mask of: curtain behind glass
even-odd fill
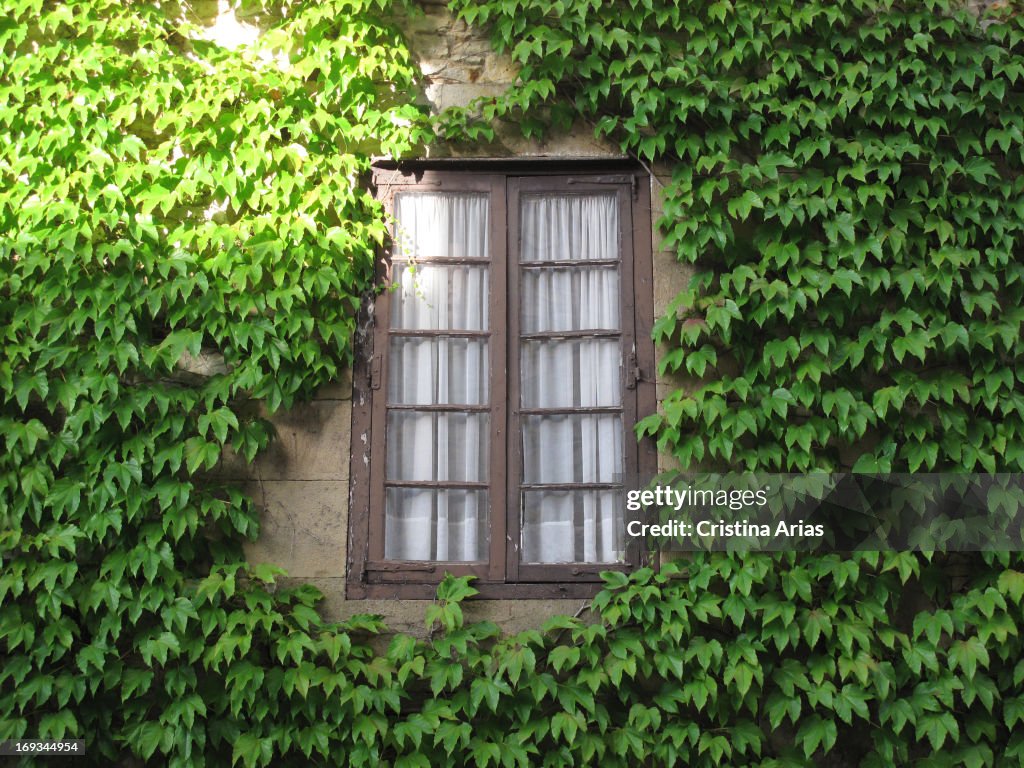
[[[394,406],[471,406],[488,404],[488,338],[447,336],[444,331],[485,331],[489,328],[487,264],[430,264],[432,258],[477,260],[489,258],[487,194],[397,194],[395,205],[396,225],[388,359],[386,446],[386,482],[446,483],[488,482],[489,418],[487,412],[464,412],[456,408],[439,411]],[[388,487],[385,504],[385,558],[390,559],[456,561],[486,560],[489,527],[488,491],[475,488],[427,487]],[[425,336],[402,335],[409,330],[435,332]]]
[[[550,334],[520,341],[521,404],[523,408],[610,409],[602,413],[524,414],[520,421],[523,452],[522,483],[529,485],[620,483],[624,464],[621,404],[620,227],[616,195],[524,195],[521,200],[520,278],[521,282],[520,334]],[[522,550],[525,563],[586,562],[615,562],[623,557],[621,490],[612,489],[552,489],[522,492]],[[594,336],[559,338],[557,332],[592,332]],[[544,262],[577,262],[547,266]]]
[[[395,203],[396,230],[393,256],[394,260],[417,260],[438,257],[487,259],[489,255],[487,226],[489,200],[486,194],[413,194],[396,194]]]
[[[521,261],[598,260],[617,260],[619,256],[619,226],[617,202],[615,195],[523,195],[521,202]]]

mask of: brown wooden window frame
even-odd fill
[[[637,542],[628,542],[625,563],[520,564],[520,483],[508,479],[521,476],[522,459],[519,421],[525,409],[520,407],[519,355],[519,280],[518,205],[519,194],[539,191],[616,192],[620,222],[619,254],[621,305],[623,450],[626,473],[624,480],[653,477],[658,462],[653,440],[636,441],[632,428],[638,418],[655,410],[653,327],[653,282],[650,183],[647,173],[630,162],[600,160],[571,162],[471,161],[379,163],[374,167],[373,187],[390,215],[396,192],[486,192],[489,196],[489,305],[490,329],[481,334],[489,339],[489,407],[477,409],[489,413],[490,455],[487,487],[490,501],[489,560],[485,563],[406,561],[383,559],[385,433],[390,294],[380,290],[364,308],[353,369],[353,415],[346,595],[351,599],[371,598],[430,599],[444,574],[473,575],[481,598],[589,597],[597,592],[602,571],[631,570],[643,564],[645,555]],[[390,282],[391,250],[386,247],[377,260],[377,280],[382,287]],[[398,334],[452,336],[452,331],[411,333],[402,329]]]

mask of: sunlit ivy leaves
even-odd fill
[[[487,120],[512,119],[530,136],[581,119],[659,173],[661,248],[696,266],[690,285],[667,306],[655,326],[661,380],[680,384],[638,428],[685,466],[723,464],[761,470],[850,469],[861,471],[1014,471],[1022,468],[1021,298],[1024,29],[1018,9],[1004,4],[983,21],[951,2],[636,2],[609,4],[539,0],[476,3],[451,2],[462,19],[490,30],[495,46],[521,64],[520,81],[507,93],[452,113],[439,129],[450,136],[487,137]],[[613,743],[662,764],[816,765],[837,752],[852,765],[1019,765],[1024,747],[1016,731],[1024,671],[1019,662],[1019,557],[942,561],[898,553],[849,557],[713,556],[685,567],[676,586],[670,571],[614,577],[596,602],[607,622],[635,621],[637,633],[610,632],[619,641],[601,666],[621,692],[647,685],[633,725],[654,726],[660,735],[645,743],[637,728]],[[576,648],[558,648],[548,657],[558,670],[579,662]]]
[[[0,466],[0,737],[86,737],[96,765],[132,754],[152,765],[740,765],[812,765],[840,750],[865,764],[1020,765],[1022,574],[1020,559],[990,557],[938,563],[922,556],[698,558],[685,569],[610,575],[593,623],[556,618],[542,631],[502,638],[494,624],[464,624],[465,580],[446,579],[427,615],[430,640],[375,641],[385,628],[374,618],[322,623],[314,589],[277,590],[273,567],[240,567],[240,541],[258,527],[248,498],[196,475],[216,464],[226,444],[250,459],[271,437],[256,401],[272,410],[305,396],[347,362],[354,315],[384,223],[359,182],[370,152],[399,155],[417,141],[420,112],[407,104],[416,72],[381,3],[247,3],[270,28],[259,50],[228,51],[195,38],[176,5],[11,0],[0,23],[0,222],[3,453]],[[492,24],[498,44],[523,65],[521,87],[480,109],[485,120],[514,114],[529,133],[584,117],[636,155],[674,168],[663,202],[665,246],[699,265],[694,282],[658,323],[663,376],[684,371],[708,382],[697,394],[672,394],[644,426],[682,461],[714,459],[761,467],[836,466],[846,444],[871,467],[1018,467],[1019,410],[1020,30],[1017,18],[983,27],[942,4],[632,4],[499,2],[461,6],[468,22]],[[490,126],[451,112],[439,128],[458,139],[487,137]]]
[[[255,49],[228,50],[205,40],[187,4],[16,0],[6,3],[0,27],[0,296],[0,434],[0,738],[86,738],[94,764],[112,763],[130,752],[159,765],[231,764],[232,752],[249,765],[267,742],[241,733],[229,713],[254,700],[236,689],[226,698],[223,676],[232,662],[260,663],[270,648],[282,665],[321,651],[336,662],[348,635],[321,627],[311,592],[273,595],[243,578],[241,542],[257,534],[257,518],[248,496],[197,476],[217,465],[227,447],[250,461],[272,436],[265,415],[315,391],[349,363],[357,308],[371,281],[373,253],[386,227],[362,180],[372,154],[404,154],[414,144],[421,113],[409,103],[416,72],[394,27],[382,20],[388,4],[351,2],[301,3],[262,12],[267,32]],[[293,668],[232,673],[253,690],[306,689],[310,683]],[[321,735],[310,731],[299,739],[307,750]]]
[[[901,3],[848,0],[835,3],[719,2],[597,4],[529,1],[452,4],[465,20],[490,27],[495,44],[522,65],[520,85],[459,115],[512,116],[530,133],[560,122],[566,109],[663,174],[660,246],[699,268],[689,288],[667,307],[654,332],[663,349],[661,376],[697,377],[706,383],[679,389],[639,428],[684,465],[725,464],[753,469],[1018,470],[1024,467],[1024,426],[1021,395],[1022,248],[1024,244],[1024,112],[1020,98],[1024,65],[1022,16],[1003,3],[982,21],[959,4],[941,0]]]

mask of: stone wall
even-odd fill
[[[288,570],[289,579],[316,584],[325,594],[324,613],[332,619],[359,613],[381,613],[394,629],[423,635],[424,601],[396,600],[345,600],[345,574],[348,523],[352,380],[347,376],[318,394],[314,400],[275,417],[278,438],[252,468],[229,461],[220,474],[240,481],[262,508],[260,539],[246,548],[250,561],[274,563]],[[516,66],[507,58],[494,53],[486,36],[450,16],[443,0],[428,0],[397,21],[421,67],[423,101],[435,113],[447,107],[469,105],[477,97],[500,94],[516,80]],[[618,147],[595,139],[590,125],[581,124],[565,134],[539,141],[524,140],[516,126],[496,125],[497,141],[479,146],[436,146],[429,148],[428,157],[523,157],[559,159],[600,158],[621,159]],[[581,612],[589,600],[478,600],[466,605],[467,618],[493,620],[509,632],[538,626],[550,615]],[[664,314],[675,295],[684,287],[693,271],[659,248],[661,237],[655,225],[661,214],[662,188],[671,171],[657,167],[652,178],[655,318]],[[225,45],[252,42],[259,29],[231,12],[228,0],[204,0],[192,9],[206,9],[207,36]],[[675,388],[694,389],[700,382],[683,374],[656,380],[658,403]],[[971,0],[973,11],[994,4],[988,0]],[[672,465],[671,458],[659,457],[662,469]]]
[[[240,482],[261,508],[261,534],[246,550],[249,561],[272,563],[288,570],[288,581],[312,583],[325,593],[324,614],[335,620],[359,613],[380,613],[395,630],[422,635],[425,600],[345,600],[349,497],[349,466],[351,451],[352,384],[349,375],[318,393],[314,400],[273,416],[278,437],[252,467],[228,458],[217,473],[222,478]],[[442,2],[427,2],[417,11],[397,20],[421,66],[424,102],[435,112],[450,106],[465,106],[477,97],[500,94],[516,79],[516,68],[510,60],[494,53],[487,38],[451,16]],[[617,147],[594,138],[591,126],[581,124],[566,134],[538,142],[523,139],[516,126],[496,125],[497,141],[485,146],[431,146],[429,157],[523,157],[559,159],[599,158],[622,159]],[[491,619],[509,632],[538,627],[550,615],[580,613],[589,604],[588,600],[477,600],[465,605],[467,619]],[[226,1],[205,3],[208,14],[204,21],[209,37],[223,44],[252,42],[256,27],[233,15]],[[685,282],[688,273],[670,254],[656,250],[661,237],[655,232],[655,313],[660,315]],[[652,179],[653,223],[660,216],[660,180]],[[658,383],[659,400],[680,381]],[[192,368],[201,374],[204,361],[192,361]]]
[[[404,33],[410,49],[419,62],[423,78],[422,100],[435,113],[452,106],[468,106],[474,99],[502,94],[517,78],[517,67],[509,58],[495,53],[486,35],[456,19],[446,10],[446,3],[429,0],[421,3],[418,10],[395,20]],[[429,157],[525,157],[542,158],[623,157],[616,146],[596,139],[590,126],[582,124],[565,134],[536,141],[524,139],[516,125],[496,124],[496,141],[484,146],[433,146],[428,151]]]

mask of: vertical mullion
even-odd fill
[[[636,397],[636,386],[632,391],[626,389],[625,384],[629,373],[628,368],[636,358],[634,270],[632,201],[630,187],[620,186],[617,190],[617,200],[619,207],[619,242],[621,309],[620,313],[622,356],[621,382],[623,418],[623,458],[624,470],[637,467],[637,441],[631,428],[637,419]],[[621,478],[624,484],[628,483],[627,478]]]
[[[503,315],[507,320],[505,337],[507,341],[507,361],[508,401],[511,405],[506,438],[507,461],[506,468],[507,473],[505,495],[507,505],[506,514],[507,530],[504,545],[507,558],[506,567],[506,578],[513,583],[519,580],[522,503],[520,489],[523,465],[520,414],[521,403],[520,360],[520,279],[519,268],[521,239],[520,234],[520,180],[516,178],[506,178],[506,203],[507,219],[506,248],[507,302]]]
[[[634,307],[634,328],[652,329],[654,321],[653,254],[651,179],[643,174],[637,179],[637,195],[631,210],[632,215],[633,281],[633,295],[637,297]],[[655,353],[653,341],[649,332],[635,337],[637,367],[642,371],[649,373],[649,378],[639,377],[632,397],[637,417],[655,412],[657,407],[655,377]],[[637,447],[637,463],[638,483],[654,476],[657,471],[658,460],[655,440],[647,436]],[[646,556],[639,543],[634,541],[631,553],[627,549],[627,555],[636,566],[645,564]]]
[[[384,560],[386,509],[385,470],[386,463],[387,389],[391,326],[391,293],[385,290],[378,298],[374,318],[372,355],[368,372],[371,382],[368,388],[371,402],[370,439],[370,493],[368,543],[369,560]],[[388,281],[393,277],[390,272],[391,252],[379,263],[380,277]],[[389,190],[384,200],[385,209],[394,213],[394,190]],[[375,360],[379,362],[379,372],[376,379],[379,390],[372,389],[373,367]]]
[[[635,365],[639,359],[636,332],[636,293],[634,264],[636,253],[634,247],[635,225],[631,187],[621,186],[617,193],[620,212],[620,243],[622,307],[621,315],[622,321],[623,376],[622,381],[623,433],[624,471],[632,469],[639,476],[634,480],[622,477],[623,487],[640,483],[639,444],[632,428],[637,420],[637,394],[640,385],[638,381],[632,390],[626,390],[625,383],[630,372],[626,367]],[[635,544],[632,548],[627,546],[625,557],[627,565],[639,565],[639,545]]]
[[[489,199],[489,230],[491,260],[488,267],[490,276],[488,361],[491,405],[490,413],[489,478],[489,550],[488,577],[494,581],[506,581],[506,532],[507,520],[506,497],[506,474],[508,470],[506,456],[507,418],[507,343],[504,325],[508,310],[506,297],[507,227],[505,180],[503,176],[491,177],[491,189]]]

